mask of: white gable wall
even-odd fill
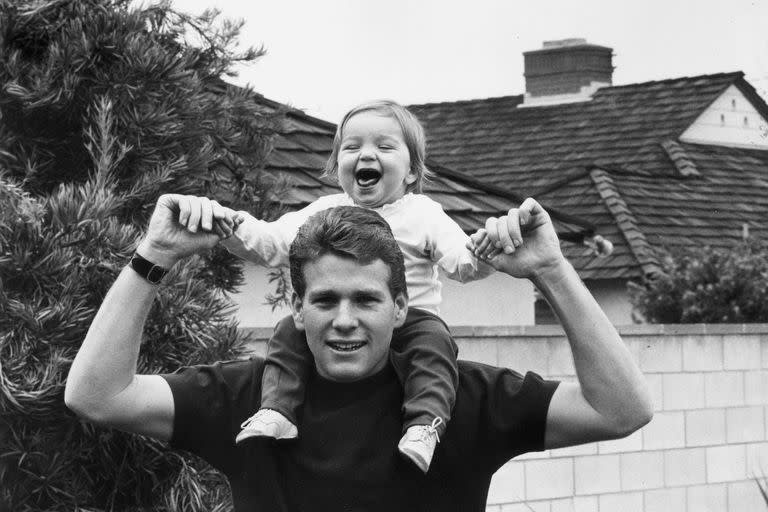
[[[679,139],[684,142],[756,149],[768,149],[768,120],[762,117],[736,86],[731,85],[710,107],[706,109],[682,135]]]

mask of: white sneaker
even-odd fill
[[[436,429],[443,421],[440,417],[434,419],[431,425],[420,425],[412,426],[408,428],[398,444],[399,451],[410,459],[422,472],[426,473],[429,469],[436,445],[439,441],[439,437]]]
[[[282,414],[276,410],[268,409],[261,409],[256,413],[241,424],[242,431],[236,437],[236,443],[252,437],[267,437],[277,439],[294,439],[298,437],[297,427]]]

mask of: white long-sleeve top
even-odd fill
[[[396,201],[375,209],[389,224],[404,256],[409,305],[438,314],[442,298],[438,267],[442,269],[449,278],[462,282],[482,279],[495,271],[491,266],[478,260],[465,246],[469,238],[462,230],[443,210],[441,205],[424,195],[410,193]],[[246,260],[268,267],[287,266],[290,246],[299,228],[311,215],[331,207],[355,204],[347,194],[342,193],[321,197],[303,209],[285,214],[273,223],[257,219],[246,212],[240,212],[244,219],[233,235],[222,243],[230,252]]]

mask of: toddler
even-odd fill
[[[375,210],[388,222],[404,255],[410,309],[405,324],[394,332],[390,353],[391,362],[404,388],[403,436],[397,447],[425,473],[429,468],[435,447],[450,418],[458,385],[457,347],[443,321],[438,317],[441,292],[437,266],[450,277],[461,282],[483,278],[494,271],[491,266],[478,260],[468,248],[469,237],[443,211],[441,206],[421,193],[423,182],[428,172],[425,166],[425,134],[419,122],[405,107],[390,101],[377,101],[356,106],[344,116],[336,131],[332,152],[325,168],[326,175],[336,175],[343,193],[322,197],[300,211],[289,213],[272,223],[259,220],[245,212],[237,212],[239,224],[233,236],[223,242],[229,251],[247,260],[269,267],[287,265],[289,248],[299,228],[309,216],[321,210],[340,205],[356,205]],[[243,423],[235,442],[255,436],[289,439],[297,437],[297,415],[303,401],[304,385],[312,360],[304,335],[295,326],[292,315],[280,321],[268,346],[262,385],[261,409]]]

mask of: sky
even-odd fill
[[[249,85],[266,97],[299,108],[315,116],[335,123],[353,106],[367,100],[387,98],[406,104],[463,100],[525,93],[522,52],[541,48],[544,41],[577,37],[613,49],[614,85],[619,85],[694,75],[741,71],[762,96],[768,99],[768,0],[512,0],[183,0],[176,0],[175,7],[195,15],[212,6],[221,10],[223,18],[245,20],[240,42],[242,46],[264,46],[268,54],[249,66],[237,69],[239,76],[228,80],[238,85]]]

